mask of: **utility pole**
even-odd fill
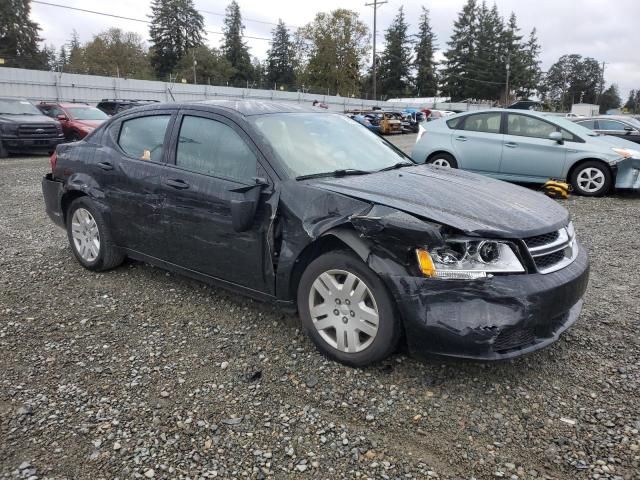
[[[196,70],[197,62],[195,58],[195,48],[193,51],[192,49],[193,68],[193,79],[194,85],[197,84],[196,74]]]
[[[373,77],[372,82],[373,99],[377,101],[376,86],[376,42],[377,20],[377,9],[381,4],[389,3],[385,0],[386,1],[373,0],[373,3],[366,3],[365,6],[372,6],[373,8],[373,51],[372,74]]]
[[[601,74],[600,87],[597,98],[596,103],[598,106],[600,103],[600,99],[603,93],[604,87],[604,74],[605,70],[606,62],[603,61],[602,66]]]
[[[506,108],[509,104],[509,100],[510,96],[509,94],[510,68],[510,53],[509,53],[507,58],[506,69],[506,75],[505,96],[505,106]]]

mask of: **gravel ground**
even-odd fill
[[[640,479],[640,306],[637,295],[640,275],[640,197],[619,195],[601,199],[573,198],[563,202],[572,213],[579,236],[592,257],[592,275],[583,313],[577,324],[552,347],[527,357],[497,364],[435,359],[420,361],[398,354],[383,364],[362,371],[324,360],[300,332],[295,318],[268,306],[132,261],[111,272],[96,274],[84,270],[73,258],[64,232],[53,225],[44,214],[39,181],[48,166],[46,157],[24,157],[1,160],[0,239],[0,478],[145,478],[480,479],[489,478],[534,479]]]

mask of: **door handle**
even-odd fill
[[[112,164],[108,162],[100,162],[96,165],[98,165],[98,167],[106,171],[113,170],[113,168],[114,168]]]
[[[517,146],[517,144],[512,142],[508,142],[510,143],[505,143],[504,146],[510,148],[516,148]]]
[[[465,142],[463,141],[467,141],[467,138],[463,136],[459,136],[455,137],[455,140]]]
[[[188,183],[182,180],[178,179],[169,179],[167,180],[166,181],[166,185],[176,189],[187,189],[191,186]]]

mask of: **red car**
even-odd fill
[[[109,118],[105,113],[98,109],[87,104],[81,103],[53,103],[41,102],[38,107],[44,114],[60,121],[66,139],[72,141],[77,141],[83,138],[91,132],[107,119]]]

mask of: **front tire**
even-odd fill
[[[67,232],[70,245],[77,260],[84,267],[93,271],[102,271],[111,269],[120,265],[124,259],[124,254],[117,248],[113,244],[110,232],[101,213],[92,200],[87,197],[80,197],[71,202],[66,215]]]
[[[363,367],[382,360],[392,354],[397,347],[401,330],[397,317],[393,300],[382,281],[366,264],[352,253],[344,251],[335,251],[323,255],[313,261],[308,265],[301,278],[298,289],[297,302],[303,329],[323,354],[332,359],[353,367]]]
[[[459,168],[456,159],[451,155],[447,153],[437,153],[428,159],[426,163],[431,164],[435,166],[439,166],[449,168]]]
[[[610,171],[607,166],[597,161],[588,161],[579,165],[572,173],[570,182],[575,191],[581,195],[586,196],[601,196],[607,193],[610,189],[612,185],[612,176]]]

